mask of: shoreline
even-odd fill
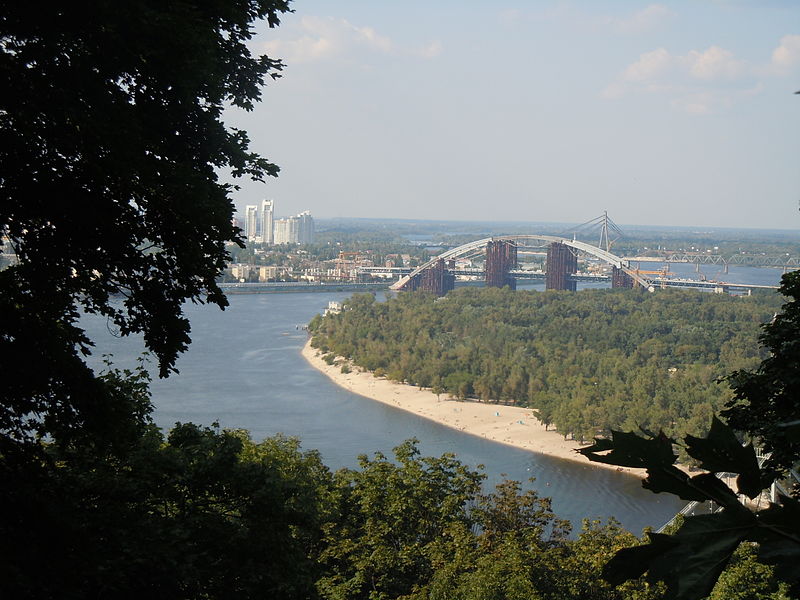
[[[545,430],[545,426],[535,418],[531,409],[497,404],[487,404],[476,401],[459,401],[442,395],[439,400],[431,391],[373,376],[371,372],[359,371],[357,366],[348,374],[341,373],[341,366],[329,365],[322,360],[320,352],[311,347],[310,337],[300,352],[310,365],[325,375],[337,385],[361,396],[411,413],[464,433],[532,452],[579,463],[583,465],[608,469],[642,478],[646,475],[646,470],[620,467],[590,461],[575,451],[583,445],[573,440],[565,440],[563,435],[553,430]]]

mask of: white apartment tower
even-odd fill
[[[309,211],[304,211],[298,215],[276,220],[274,232],[274,244],[309,244],[314,242],[315,236],[314,222]]]
[[[269,245],[273,245],[275,243],[274,232],[274,204],[273,200],[263,200],[261,207],[262,212],[261,217],[261,236],[262,242]]]
[[[303,244],[313,244],[315,236],[314,222],[309,210],[307,210],[300,213],[297,217],[299,222],[298,243]]]
[[[299,238],[298,234],[299,228],[299,222],[297,217],[288,217],[286,218],[275,220],[274,240],[275,244],[297,244]]]
[[[257,217],[258,205],[247,205],[245,213],[245,237],[247,241],[255,241],[257,233]]]

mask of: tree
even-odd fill
[[[233,186],[220,182],[219,171],[260,180],[278,173],[278,167],[249,151],[247,133],[224,126],[221,113],[228,104],[250,111],[267,76],[277,77],[283,64],[266,56],[253,57],[247,46],[256,21],[263,19],[273,28],[288,9],[288,0],[166,2],[97,0],[76,5],[60,3],[9,3],[0,14],[0,81],[5,92],[0,99],[0,228],[19,261],[0,273],[0,358],[4,370],[0,415],[3,451],[20,442],[45,435],[68,440],[87,432],[113,440],[116,423],[107,421],[109,396],[82,360],[92,346],[78,324],[79,310],[104,315],[121,334],[142,333],[146,347],[156,355],[162,377],[175,370],[176,357],[190,342],[188,322],[181,311],[184,301],[215,303],[224,309],[227,301],[215,282],[226,261],[225,242],[241,243],[238,230],[231,224]]]
[[[175,370],[176,357],[189,344],[189,324],[182,312],[183,302],[209,302],[224,308],[227,301],[215,281],[227,260],[226,242],[242,243],[232,222],[234,186],[220,182],[220,172],[259,180],[278,173],[278,167],[250,151],[247,133],[224,126],[221,113],[229,105],[250,111],[266,78],[278,76],[283,64],[266,56],[252,57],[247,44],[259,19],[274,27],[288,7],[288,0],[198,0],[182,2],[96,0],[82,3],[5,3],[0,18],[0,158],[0,233],[19,261],[0,272],[0,512],[1,596],[6,597],[225,597],[312,596],[313,566],[303,559],[314,539],[316,504],[309,504],[306,486],[269,465],[265,454],[243,461],[248,444],[234,435],[183,425],[166,441],[153,426],[145,373],[94,374],[84,361],[92,346],[78,322],[81,311],[101,315],[121,334],[141,333],[147,348],[155,354],[161,377]]]
[[[800,418],[800,317],[800,271],[783,274],[780,292],[790,299],[772,321],[764,326],[760,341],[770,354],[755,371],[738,370],[726,378],[734,392],[734,398],[726,404],[726,408],[722,413],[732,427],[756,437],[765,452],[771,454],[766,466],[777,474],[784,474],[800,460],[800,433],[797,429]]]
[[[166,439],[152,426],[125,457],[114,459],[84,452],[70,452],[56,446],[48,447],[48,454],[60,467],[37,473],[37,478],[6,473],[4,484],[20,497],[13,513],[5,512],[0,528],[0,545],[4,558],[0,567],[0,593],[7,598],[82,598],[98,596],[120,598],[314,598],[314,583],[321,573],[318,559],[324,522],[328,522],[332,477],[315,452],[301,452],[297,440],[277,436],[255,445],[243,431],[221,431],[185,423],[174,428]]]
[[[796,568],[800,557],[800,501],[781,495],[777,502],[762,510],[752,511],[740,502],[738,494],[754,500],[774,477],[760,468],[752,445],[742,446],[732,430],[715,417],[707,437],[699,438],[689,435],[684,438],[685,450],[706,472],[691,476],[675,467],[674,441],[661,433],[646,439],[631,433],[613,432],[612,438],[597,438],[592,446],[580,449],[580,453],[593,461],[628,467],[645,468],[648,474],[641,485],[655,493],[671,493],[687,501],[712,502],[723,509],[716,512],[687,517],[674,534],[648,533],[649,544],[621,550],[604,566],[603,577],[614,586],[646,574],[650,581],[663,581],[669,589],[666,598],[673,600],[699,600],[711,593],[717,581],[742,544],[758,543],[758,560],[773,566],[776,579],[799,587],[800,575]],[[736,474],[736,492],[727,486],[717,475]]]
[[[416,440],[409,440],[394,449],[395,462],[378,453],[371,459],[366,456],[359,457],[360,470],[342,470],[335,475],[338,519],[327,528],[326,535],[327,546],[320,557],[328,572],[317,584],[322,597],[339,600],[403,597],[430,578],[434,567],[430,556],[443,538],[448,538],[453,527],[471,528],[474,522],[468,511],[468,504],[477,494],[484,476],[480,473],[469,469],[448,453],[439,458],[420,457]]]

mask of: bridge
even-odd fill
[[[612,287],[633,287],[637,285],[652,291],[656,289],[654,283],[630,267],[630,262],[615,255],[608,250],[574,239],[557,236],[532,234],[499,236],[477,240],[446,251],[403,276],[390,287],[394,290],[423,290],[442,295],[454,287],[454,259],[486,253],[486,264],[484,274],[487,286],[496,287],[508,286],[515,290],[516,284],[517,251],[521,247],[537,247],[547,245],[545,280],[547,289],[576,290],[577,258],[578,251],[590,255],[612,266]]]
[[[723,272],[727,273],[730,265],[765,267],[781,267],[784,271],[800,269],[800,258],[787,255],[774,256],[763,254],[736,254],[728,256],[698,252],[666,252],[656,256],[649,256],[631,257],[624,259],[630,262],[686,263],[718,265],[723,266]]]
[[[670,287],[703,289],[721,293],[735,292],[748,293],[754,288],[777,289],[776,286],[765,286],[685,279],[674,279],[658,272],[642,271],[631,266],[631,260],[614,255],[611,251],[585,242],[558,236],[532,234],[534,235],[508,235],[481,239],[447,250],[415,269],[392,269],[392,274],[398,275],[399,279],[389,287],[393,290],[425,290],[442,296],[454,288],[456,275],[482,276],[487,286],[494,287],[508,286],[515,290],[517,279],[545,279],[546,289],[575,291],[577,281],[611,281],[613,288],[626,288],[641,287],[651,292]],[[542,272],[517,269],[517,253],[520,248],[541,248],[546,245],[547,249],[546,258],[546,270]],[[577,256],[579,252],[596,258],[612,267],[611,276],[577,273]],[[455,259],[475,256],[486,253],[485,270],[455,268]],[[374,275],[387,269],[377,267],[368,270]]]

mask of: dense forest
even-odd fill
[[[580,292],[513,292],[506,289],[461,288],[439,299],[421,293],[404,294],[380,303],[370,294],[352,296],[343,312],[312,320],[313,344],[331,357],[340,356],[375,374],[458,398],[527,406],[536,410],[545,425],[554,425],[561,433],[585,440],[611,429],[662,429],[670,435],[702,433],[730,395],[730,390],[717,380],[734,370],[754,368],[763,358],[757,341],[761,326],[778,311],[781,303],[777,293],[742,297],[673,290],[650,293],[621,290],[587,290]]]

